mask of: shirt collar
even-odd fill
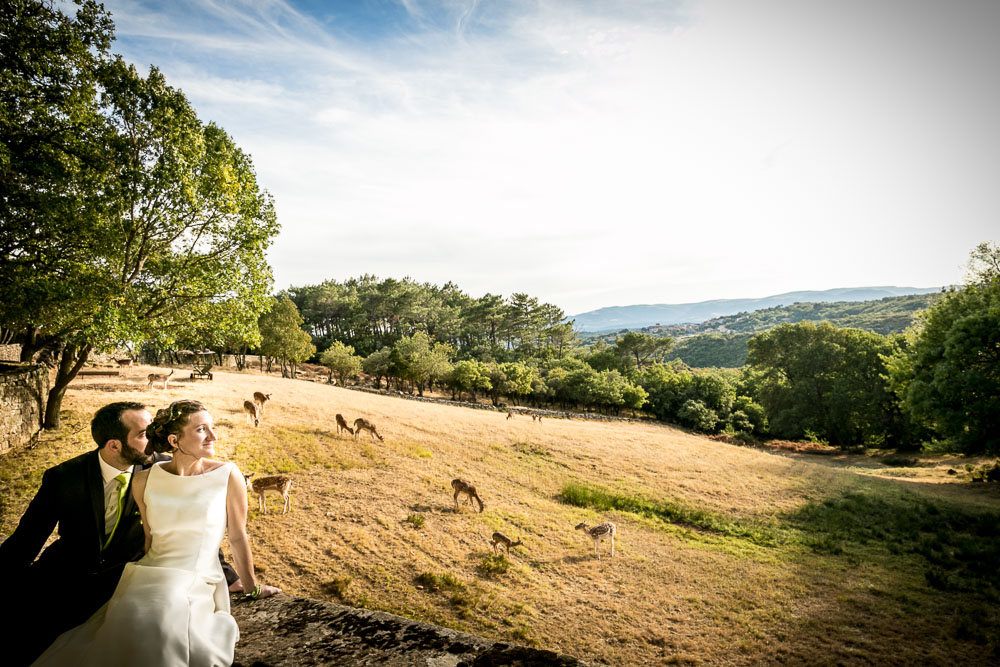
[[[108,464],[100,454],[98,454],[104,486],[106,486],[120,474],[124,471]],[[130,472],[133,468],[130,466],[126,471]]]

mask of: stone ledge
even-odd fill
[[[492,641],[473,635],[389,614],[304,598],[281,595],[254,602],[234,597],[232,612],[240,627],[241,638],[236,647],[234,667],[289,667],[303,665],[367,665],[447,667],[482,667],[508,665],[531,667],[586,667],[584,663],[570,656],[550,651]]]

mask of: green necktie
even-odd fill
[[[121,473],[113,479],[119,482],[116,519],[114,525],[108,536],[103,548],[107,548],[111,540],[120,521],[124,502],[124,498],[127,490],[131,472],[127,471]]]

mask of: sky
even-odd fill
[[[204,122],[216,122],[253,158],[259,184],[274,196],[281,232],[268,254],[277,290],[370,274],[442,285],[450,280],[470,295],[527,293],[573,314],[608,306],[761,297],[790,291],[885,285],[932,287],[961,283],[969,253],[979,242],[1000,240],[1000,44],[1000,4],[991,0],[754,0],[444,0],[104,0],[117,26],[113,49],[144,72],[153,64],[189,99]]]

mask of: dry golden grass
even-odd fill
[[[269,514],[259,515],[253,502],[249,527],[261,579],[294,594],[382,610],[486,636],[564,651],[594,664],[869,663],[984,663],[993,659],[991,639],[963,636],[957,610],[977,603],[973,596],[931,589],[914,554],[893,556],[863,547],[840,555],[813,550],[792,539],[769,546],[625,512],[598,513],[560,500],[565,484],[575,482],[653,501],[678,503],[736,521],[783,530],[786,520],[807,505],[861,491],[901,500],[924,497],[996,512],[1000,497],[985,485],[925,484],[864,476],[821,457],[772,454],[729,445],[659,425],[548,419],[540,424],[525,417],[411,401],[270,376],[216,372],[214,382],[179,379],[166,391],[145,389],[145,367],[120,380],[79,380],[67,392],[64,427],[34,448],[0,461],[3,534],[13,530],[46,466],[92,447],[87,426],[92,412],[108,401],[132,397],[156,408],[183,397],[206,401],[218,425],[220,458],[233,460],[246,472],[290,474],[294,479],[290,513],[280,515],[280,498],[268,496]],[[595,559],[591,540],[572,527],[580,521],[613,520],[618,526],[615,558]],[[336,435],[335,413],[370,419],[385,438],[385,443]],[[475,483],[486,506],[482,515],[464,505],[456,511],[449,482],[457,476]],[[272,394],[259,429],[245,425],[241,405],[255,390]],[[503,561],[491,558],[490,537],[494,529],[523,542]]]

